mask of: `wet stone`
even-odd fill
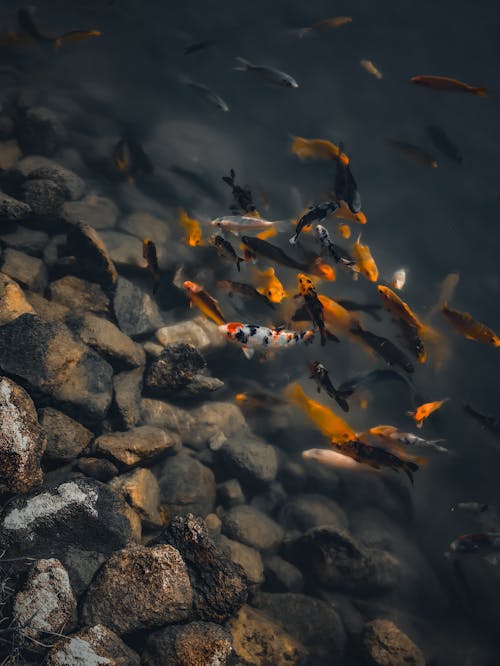
[[[234,403],[210,401],[189,410],[189,414],[192,418],[188,432],[185,437],[184,443],[197,449],[201,449],[214,444],[218,447],[227,439],[229,439],[234,435],[248,430],[248,426],[242,412]]]
[[[178,550],[169,545],[160,545],[152,547],[139,546],[120,551],[112,555],[97,573],[88,590],[82,608],[82,621],[87,624],[102,623],[120,635],[143,629],[150,629],[186,620],[190,615],[193,599],[193,594],[186,568]]]
[[[402,632],[393,622],[383,619],[377,619],[366,624],[360,639],[360,648],[362,659],[362,664],[368,666],[398,666],[402,665],[409,666],[425,666],[425,658],[420,650],[407,635]]]
[[[32,291],[39,292],[43,292],[47,285],[48,278],[47,271],[44,264],[40,259],[11,248],[4,249],[2,257],[2,272],[18,282],[22,286]]]
[[[181,446],[177,435],[151,426],[140,426],[125,432],[115,432],[98,437],[95,441],[93,446],[94,452],[102,455],[112,460],[119,468],[124,469],[130,468],[153,459],[176,447]]]
[[[75,276],[68,275],[53,282],[49,286],[49,291],[51,299],[66,306],[74,312],[80,311],[80,310],[97,314],[108,314],[110,303],[108,298],[99,284],[83,280]]]
[[[145,263],[142,256],[142,241],[132,236],[113,230],[102,230],[100,235],[108,250],[111,258],[114,263],[119,266],[130,266],[138,268],[145,268]]]
[[[86,224],[79,224],[68,234],[67,247],[68,253],[76,258],[89,280],[96,282],[101,285],[106,293],[115,290],[118,280],[118,274],[110,255],[104,243],[97,232],[90,226]]]
[[[25,157],[16,164],[12,170],[11,176],[17,181],[28,180],[46,180],[51,181],[60,187],[63,193],[64,200],[76,200],[81,198],[85,192],[86,186],[84,182],[77,174],[54,161],[39,155],[31,155]]]
[[[45,455],[48,459],[64,462],[73,460],[87,447],[93,438],[93,433],[79,423],[62,412],[50,407],[40,409],[38,413],[41,425],[45,433],[47,440]]]
[[[5,141],[2,140],[2,119],[0,116],[0,170],[9,170],[22,156],[22,152],[16,139]]]
[[[264,579],[264,572],[262,559],[260,554],[256,549],[233,540],[229,539],[223,535],[216,536],[217,543],[232,561],[242,567],[248,580],[252,584],[257,585],[262,583]]]
[[[159,343],[164,346],[180,342],[188,344],[191,344],[201,352],[209,351],[224,346],[225,342],[218,329],[215,323],[203,316],[199,316],[185,321],[160,328],[156,332],[156,337]]]
[[[341,530],[347,528],[347,518],[344,512],[336,502],[321,495],[311,494],[303,494],[292,497],[283,507],[280,514],[280,521],[287,529],[294,530],[306,531],[310,528],[329,525]]]
[[[5,377],[0,377],[0,490],[3,485],[9,492],[25,493],[42,482],[42,471],[40,465],[40,461],[45,449],[46,441],[43,431],[39,424],[34,404],[26,391],[11,380]]]
[[[114,632],[102,625],[97,625],[78,632],[57,642],[48,654],[45,662],[46,666],[140,666],[140,656],[129,648]]]
[[[66,134],[58,115],[48,108],[39,106],[29,108],[22,115],[17,124],[17,136],[22,149],[25,154],[43,155],[50,156],[54,154],[66,138]]]
[[[115,374],[113,378],[113,388],[114,390],[113,407],[118,419],[118,425],[120,429],[126,430],[131,429],[139,423],[140,417],[140,407],[142,388],[143,368],[141,367],[136,369]]]
[[[284,533],[280,525],[268,516],[252,506],[243,505],[234,507],[225,512],[222,517],[223,529],[223,533],[229,537],[247,545],[262,551],[275,549],[282,541]]]
[[[24,252],[30,255],[41,256],[45,247],[49,240],[49,236],[45,232],[27,228],[22,226],[17,226],[14,230],[0,236],[0,241],[8,247]]]
[[[185,625],[175,625],[161,630],[152,634],[148,639],[142,661],[143,666],[203,666],[226,666],[228,658],[232,650],[231,639],[231,634],[220,625],[208,622],[192,622]]]
[[[117,207],[111,199],[95,195],[89,195],[80,201],[71,201],[64,203],[61,214],[62,220],[71,226],[75,226],[81,224],[85,224],[90,226],[97,230],[109,229],[115,227],[119,212]]]
[[[23,627],[23,633],[29,645],[29,638],[53,641],[50,635],[46,637],[45,632],[61,633],[76,608],[76,601],[70,583],[68,573],[59,560],[52,558],[35,562],[29,570],[28,576],[22,588],[15,596],[12,615],[14,624]]]
[[[152,526],[161,526],[162,522],[159,511],[160,497],[160,489],[156,478],[149,469],[139,468],[130,473],[115,477],[109,484],[111,488],[121,493],[137,513],[143,522]]]
[[[76,469],[77,469],[87,476],[103,482],[107,482],[119,474],[118,468],[110,461],[102,458],[86,457],[82,457],[77,460]]]
[[[154,241],[157,245],[165,243],[169,239],[168,227],[168,223],[146,212],[136,212],[121,219],[118,224],[118,228],[130,235],[134,236],[142,242],[143,238],[148,238]]]
[[[21,288],[17,283],[4,273],[0,273],[0,326],[16,319],[23,314],[29,313],[34,314],[33,308],[27,300]]]
[[[276,555],[272,555],[264,558],[264,565],[265,587],[266,591],[277,592],[299,592],[303,589],[304,583],[303,576],[299,569],[289,562]]]
[[[10,196],[0,191],[0,223],[11,222],[18,222],[27,218],[31,213],[31,209],[29,205]]]
[[[132,337],[144,335],[154,331],[164,323],[158,307],[153,297],[123,277],[119,277],[116,292],[114,296],[114,310],[120,329],[126,334]]]
[[[219,517],[216,513],[210,513],[204,519],[207,530],[210,536],[213,537],[220,535],[222,523]]]
[[[217,485],[217,500],[221,503],[224,508],[229,508],[240,505],[245,503],[245,496],[238,480],[236,479],[232,479],[222,482]]]
[[[46,179],[35,179],[25,182],[22,188],[22,192],[23,200],[29,205],[32,212],[35,216],[43,218],[57,217],[59,214],[65,199],[65,191],[63,187],[52,180]]]
[[[40,294],[32,291],[26,291],[25,295],[27,300],[38,316],[46,322],[56,322],[63,323],[70,312],[69,308],[54,301],[49,301]]]
[[[254,487],[258,487],[273,481],[276,477],[278,469],[278,457],[274,447],[266,443],[258,437],[246,432],[240,432],[227,439],[218,451],[225,467],[231,475],[236,476],[244,484]]]

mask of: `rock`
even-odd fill
[[[63,323],[70,312],[68,308],[54,301],[49,301],[38,293],[27,291],[25,294],[26,299],[39,317],[46,322],[56,322]]]
[[[0,541],[7,557],[32,556],[48,558],[56,557],[64,563],[72,578],[71,566],[65,560],[66,553],[71,548],[83,551],[107,554],[124,547],[136,539],[137,533],[130,508],[122,498],[105,485],[94,480],[85,478],[79,478],[47,487],[40,491],[29,496],[15,498],[5,507],[0,515]]]
[[[163,454],[170,449],[180,446],[180,441],[177,435],[151,426],[141,426],[125,432],[115,432],[98,437],[95,441],[93,446],[94,452],[105,456],[112,460],[119,468],[124,469],[131,468],[146,461],[149,461]]]
[[[308,487],[315,493],[320,493],[326,496],[333,497],[337,497],[342,487],[339,476],[335,470],[324,465],[315,460],[309,459],[301,459],[301,462],[307,475]],[[364,479],[366,475],[362,475]]]
[[[76,462],[76,468],[86,476],[88,476],[102,482],[107,482],[119,474],[118,468],[110,461],[102,458],[86,457],[81,457]]]
[[[182,343],[191,344],[200,351],[209,351],[224,346],[225,341],[218,330],[217,325],[203,316],[199,316],[192,319],[160,328],[156,332],[156,337],[159,343],[164,346],[180,342]]]
[[[87,624],[104,623],[119,635],[144,629],[150,629],[185,620],[189,617],[193,601],[193,595],[186,567],[178,551],[170,545],[160,545],[152,547],[139,546],[123,550],[113,554],[97,573],[88,590],[82,606],[82,621]]]
[[[307,652],[305,648],[296,637],[290,634],[268,616],[260,611],[245,605],[240,610],[237,616],[231,619],[227,626],[231,632],[234,652],[246,665],[255,666],[300,666],[305,663]]]
[[[65,200],[76,200],[82,197],[86,188],[84,181],[78,175],[54,161],[38,155],[30,155],[19,161],[12,170],[11,176],[19,182],[26,180],[48,180],[53,182],[61,188]]]
[[[137,238],[142,241],[145,238],[151,238],[158,246],[166,243],[169,237],[169,230],[168,223],[146,212],[136,212],[121,219],[118,224],[119,229]]]
[[[8,233],[0,235],[0,241],[8,247],[24,252],[30,255],[41,256],[45,247],[49,241],[49,236],[45,232],[27,228],[22,226],[17,226],[14,230]]]
[[[264,572],[262,559],[260,553],[256,550],[239,542],[229,539],[223,535],[219,535],[216,539],[216,542],[232,561],[241,566],[248,580],[251,584],[258,585],[264,581]]]
[[[161,526],[162,522],[159,511],[160,497],[160,489],[155,476],[148,469],[140,468],[130,473],[118,476],[109,483],[110,487],[123,495],[128,502],[138,514],[140,519],[153,526]]]
[[[254,548],[258,550],[268,550],[275,549],[282,541],[284,534],[282,528],[273,520],[265,514],[251,506],[244,505],[234,507],[225,512],[222,517],[223,529],[223,533],[229,537]]]
[[[392,622],[384,619],[377,619],[366,624],[361,639],[361,651],[363,662],[367,666],[425,666],[425,659],[422,653],[409,637],[405,634]]]
[[[127,430],[134,428],[138,423],[141,417],[140,408],[142,388],[143,368],[141,367],[136,369],[115,374],[113,378],[114,400],[113,406],[118,418],[120,429]]]
[[[20,118],[17,125],[17,137],[24,154],[45,155],[49,156],[53,155],[63,142],[66,136],[65,131],[59,118],[53,111],[44,107],[30,107]]]
[[[252,497],[251,506],[266,514],[273,515],[278,514],[287,499],[287,495],[281,483],[274,481],[267,486],[264,491]]]
[[[192,622],[186,625],[175,625],[156,632],[149,636],[142,659],[142,666],[226,666],[228,658],[232,650],[231,639],[231,634],[220,625],[208,622]]]
[[[42,482],[42,470],[40,466],[40,461],[45,449],[46,441],[42,430],[39,425],[34,404],[26,391],[11,380],[5,377],[0,377],[0,481],[10,493],[25,493]]]
[[[149,425],[166,429],[170,431],[178,433],[180,438],[184,441],[188,438],[190,431],[194,429],[196,422],[191,413],[184,409],[171,404],[164,401],[151,399],[141,399],[140,406],[141,422]]]
[[[142,254],[142,241],[134,237],[116,230],[100,231],[100,235],[108,250],[112,260],[117,266],[126,267],[145,268],[145,263]]]
[[[321,495],[309,494],[295,495],[283,507],[280,514],[280,522],[288,529],[293,530],[306,531],[310,528],[329,525],[344,531],[348,526],[347,518],[344,512],[336,502]]]
[[[16,139],[5,141],[1,141],[0,146],[0,169],[7,170],[11,168],[22,156],[22,152]],[[2,117],[0,117],[0,140],[2,137]]]
[[[162,325],[163,321],[160,311],[154,299],[147,293],[123,277],[119,277],[113,304],[117,321],[120,328],[124,333],[132,337],[144,335],[152,332]]]
[[[67,249],[69,254],[75,256],[88,279],[101,285],[106,293],[112,291],[116,288],[118,280],[118,274],[110,255],[104,243],[97,232],[90,226],[86,224],[79,224],[68,234]],[[133,307],[132,302],[128,306]]]
[[[81,342],[74,339],[69,330],[64,324],[47,322],[32,314],[25,314],[0,328],[0,366],[7,373],[23,378],[32,388],[40,391],[72,412],[78,412],[80,420],[93,421],[103,419],[111,402],[112,376],[113,372],[111,366],[92,350]]]
[[[245,503],[245,496],[238,480],[236,479],[231,479],[217,484],[217,501],[225,508],[229,508],[240,505]]]
[[[34,313],[33,308],[26,299],[22,290],[17,283],[4,273],[0,273],[0,326],[14,320],[21,315],[27,313]]]
[[[220,535],[222,523],[219,517],[216,513],[211,513],[206,516],[204,520],[207,530],[208,534],[212,537],[216,537],[216,536]]]
[[[223,402],[209,401],[188,411],[193,420],[190,422],[188,431],[183,439],[184,443],[194,448],[201,449],[215,441],[220,444],[220,440],[229,439],[237,433],[241,434],[242,431],[248,430],[248,426],[244,417],[240,409],[234,404],[230,402]]]
[[[83,280],[75,276],[68,275],[53,282],[49,286],[49,291],[51,299],[66,306],[74,312],[82,311],[89,312],[96,314],[108,314],[110,305],[109,299],[103,291],[99,284],[94,283]]]
[[[264,562],[265,590],[273,592],[299,592],[303,589],[304,583],[303,576],[299,569],[289,562],[276,555],[265,557]]]
[[[163,346],[159,345],[159,344],[149,340],[143,343],[143,347],[147,357],[150,358],[158,358],[161,354],[163,350]]]
[[[178,514],[184,516],[190,513],[204,517],[214,510],[215,502],[215,481],[213,472],[187,453],[182,451],[175,456],[170,457],[155,467],[154,471],[160,486],[162,503],[165,507],[168,517],[174,516]]]
[[[49,459],[63,462],[72,460],[78,456],[89,444],[94,436],[92,432],[76,421],[65,414],[50,407],[40,409],[38,413],[41,425],[47,438],[47,444],[45,452],[45,456]]]
[[[13,623],[23,628],[23,632],[26,638],[52,640],[51,636],[46,637],[44,632],[61,633],[76,608],[76,601],[72,590],[67,572],[59,560],[52,558],[39,560],[33,564],[29,571],[27,579],[22,588],[15,596],[12,614]]]
[[[63,187],[54,181],[47,179],[34,179],[25,182],[22,187],[22,193],[23,199],[30,207],[33,214],[38,217],[45,218],[58,217],[63,204],[65,200],[65,191]]]
[[[33,291],[43,292],[47,285],[48,278],[47,271],[43,262],[37,258],[11,248],[6,248],[2,257],[2,272],[18,282],[23,286]]]
[[[27,218],[31,213],[31,209],[29,205],[14,198],[0,191],[0,223],[4,224],[6,222],[18,222]]]
[[[193,610],[196,619],[223,623],[234,614],[247,601],[248,583],[241,567],[230,560],[209,535],[202,519],[189,514],[184,517],[176,516],[158,538],[163,542],[169,543],[178,549],[186,563],[194,595]]]
[[[97,230],[110,229],[115,226],[118,216],[119,211],[114,202],[110,199],[92,194],[87,196],[80,201],[72,201],[64,203],[61,214],[62,220],[73,227],[81,224],[85,224],[90,226]]]
[[[285,545],[285,555],[300,568],[303,573],[311,576],[322,585],[337,590],[362,595],[385,592],[394,587],[399,577],[399,562],[395,557],[381,550],[364,548],[346,532],[329,526],[313,528],[301,536],[290,540]]]
[[[257,488],[274,480],[278,470],[278,457],[276,451],[273,447],[254,435],[243,431],[227,439],[218,451],[225,467],[231,475],[235,476],[250,487]]]
[[[74,316],[67,322],[71,329],[76,332],[83,342],[97,351],[117,370],[129,369],[145,365],[145,354],[143,348],[134,342],[109,320],[90,314],[85,314],[81,316]]]
[[[101,624],[87,629],[82,630],[57,642],[47,655],[45,663],[48,666],[140,666],[140,657],[132,650],[113,632]]]

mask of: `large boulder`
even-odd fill
[[[143,666],[225,666],[232,649],[230,633],[220,625],[208,622],[192,622],[185,625],[173,625],[152,634],[148,639],[142,661]]]
[[[383,619],[377,619],[366,624],[360,639],[360,651],[363,665],[370,666],[425,666],[425,658],[420,650],[407,635],[400,630],[393,622]]]

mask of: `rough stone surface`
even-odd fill
[[[46,666],[140,666],[140,656],[129,648],[114,632],[102,625],[97,625],[78,632],[57,642],[48,654],[45,662]]]
[[[45,232],[20,226],[17,226],[13,231],[0,235],[0,241],[7,246],[25,253],[36,256],[41,256],[45,247],[49,240],[49,236]]]
[[[65,131],[57,114],[47,108],[39,106],[34,106],[26,110],[19,119],[17,126],[17,136],[22,149],[25,154],[44,155],[50,156],[54,154],[65,138]]]
[[[33,214],[38,217],[45,218],[58,217],[65,199],[65,191],[63,187],[53,180],[45,179],[39,179],[29,180],[24,183],[22,187],[22,195],[23,199],[30,207]]]
[[[113,407],[118,419],[118,425],[120,429],[127,430],[134,428],[139,422],[141,417],[140,410],[142,388],[143,368],[136,369],[122,372],[114,375],[113,380],[114,398]]]
[[[31,387],[40,391],[68,409],[78,412],[80,418],[91,421],[103,418],[111,402],[112,394],[112,368],[107,362],[81,342],[76,340],[64,324],[47,322],[35,315],[25,314],[0,328],[0,366],[6,372],[23,378]],[[18,345],[20,340],[24,341],[22,345]]]
[[[98,437],[93,444],[94,451],[109,458],[122,469],[131,468],[141,463],[155,458],[172,448],[181,445],[178,436],[150,426],[141,426],[125,432],[116,432]]]
[[[40,259],[11,248],[6,248],[2,256],[2,272],[9,276],[23,286],[33,291],[44,292],[48,280],[47,271],[44,264]]]
[[[104,230],[99,233],[106,246],[113,261],[117,266],[124,267],[144,268],[145,266],[142,256],[142,242],[138,239],[134,237],[116,230]]]
[[[240,505],[245,503],[245,496],[241,486],[237,479],[229,479],[229,480],[222,482],[217,485],[217,501],[225,508],[229,508]]]
[[[101,458],[87,457],[83,457],[78,459],[75,467],[84,474],[99,481],[107,482],[119,474],[118,468],[111,461]]]
[[[133,337],[151,333],[163,324],[163,320],[158,307],[153,297],[123,277],[119,277],[114,300],[114,311],[120,328],[124,333]]]
[[[200,351],[208,351],[222,347],[225,343],[223,336],[221,336],[215,323],[203,316],[199,316],[192,319],[160,328],[156,332],[156,337],[159,343],[164,346],[171,344],[180,343],[191,344]]]
[[[383,619],[377,619],[366,624],[361,637],[361,651],[363,662],[367,666],[425,666],[425,659],[422,653],[409,637],[400,630],[393,622]]]
[[[160,489],[156,478],[149,469],[139,468],[130,473],[118,476],[109,483],[110,487],[118,492],[122,493],[125,498],[138,514],[141,519],[149,525],[156,526],[161,526],[162,522],[159,511],[160,499]]]
[[[224,442],[218,452],[226,468],[230,474],[235,476],[243,483],[253,487],[269,483],[275,479],[278,471],[278,458],[275,448],[252,434],[243,432],[236,434]]]
[[[160,486],[162,503],[168,516],[183,515],[191,513],[204,517],[213,510],[215,503],[215,481],[213,472],[207,467],[184,451],[167,459],[155,467],[155,472]]]
[[[231,632],[234,652],[246,665],[255,666],[301,666],[306,660],[307,652],[304,646],[292,635],[285,630],[268,616],[260,611],[248,606],[243,606],[236,617],[230,620],[227,627]]]
[[[104,243],[97,232],[90,226],[86,224],[79,224],[68,234],[67,248],[70,255],[75,256],[88,279],[101,285],[103,289],[107,292],[113,291],[116,287],[118,280],[118,274],[110,255]],[[128,306],[132,307],[131,302]]]
[[[74,312],[81,311],[90,312],[96,314],[107,314],[109,311],[110,302],[99,284],[94,283],[83,280],[75,276],[68,275],[53,282],[49,285],[50,298],[68,307]]]
[[[222,517],[223,531],[228,537],[234,539],[259,550],[270,550],[276,548],[282,541],[284,534],[283,530],[280,525],[268,516],[252,506],[243,505],[234,507],[225,512]]]
[[[23,628],[23,633],[32,639],[45,639],[44,632],[50,632],[61,633],[76,607],[76,601],[72,590],[67,572],[59,560],[51,558],[44,560],[37,560],[30,569],[28,576],[22,588],[15,596],[12,615],[14,623]],[[53,639],[49,634],[47,641]]]
[[[11,222],[18,222],[27,218],[31,213],[31,209],[29,205],[6,194],[4,192],[0,192],[0,223]]]
[[[84,194],[86,187],[85,183],[77,174],[54,161],[45,157],[38,155],[31,155],[24,158],[17,163],[13,169],[13,176],[19,180],[31,179],[52,181],[61,188],[65,199],[74,200],[80,199]]]
[[[302,574],[299,569],[289,562],[276,555],[265,557],[264,562],[265,590],[273,592],[301,592],[304,586],[304,580]]]
[[[38,316],[46,322],[64,322],[70,311],[67,307],[54,301],[49,301],[40,294],[35,292],[26,291],[25,296],[27,300]]]
[[[88,624],[107,622],[107,626],[120,635],[139,630],[158,627],[185,620],[189,617],[193,600],[193,593],[185,565],[178,551],[173,547],[166,544],[152,547],[139,546],[117,552],[103,565],[92,582],[84,601],[82,609],[82,621]]]
[[[188,411],[192,419],[188,431],[183,439],[184,443],[195,448],[202,448],[215,442],[218,447],[225,439],[229,439],[238,432],[240,434],[249,428],[241,411],[234,403],[210,401],[202,404]]]
[[[263,582],[264,578],[263,562],[260,553],[255,549],[239,542],[229,539],[223,535],[219,535],[216,539],[216,543],[218,544],[231,560],[242,567],[249,582],[253,584],[257,585]]]
[[[92,194],[79,201],[66,202],[63,206],[61,214],[62,219],[69,225],[74,226],[81,224],[87,224],[97,230],[105,229],[109,229],[115,226],[118,215],[118,209],[114,202],[110,199]]]
[[[70,461],[77,457],[89,444],[93,438],[93,433],[76,421],[60,411],[53,408],[47,407],[39,410],[39,415],[40,423],[47,437],[47,444],[45,452],[45,456],[51,460],[66,461]]]
[[[142,657],[142,666],[225,666],[232,650],[231,635],[228,631],[219,625],[208,622],[193,622],[186,625],[168,627],[152,634],[148,639],[145,652]]]
[[[163,542],[169,543],[178,549],[187,565],[192,588],[194,593],[193,610],[196,619],[222,623],[235,614],[246,601],[248,592],[248,582],[242,568],[229,559],[209,535],[202,519],[189,514],[184,517],[176,516],[158,538]]]
[[[25,493],[42,481],[42,471],[40,465],[40,461],[45,449],[46,441],[45,436],[38,422],[35,406],[27,392],[11,380],[5,377],[0,377],[0,489],[3,484],[9,492]]]
[[[347,528],[347,519],[345,513],[336,502],[321,495],[309,494],[295,495],[283,507],[280,513],[280,521],[287,529],[294,530],[306,531],[310,528],[329,525],[341,530]]]
[[[164,244],[168,239],[169,235],[168,231],[169,227],[168,223],[146,212],[135,212],[121,219],[118,224],[118,228],[127,233],[138,238],[142,241],[146,237],[154,240],[156,244]]]
[[[141,423],[157,427],[164,428],[179,434],[184,443],[188,438],[190,432],[194,430],[196,421],[189,411],[185,409],[161,400],[151,399],[147,398],[140,401]]]
[[[4,273],[0,273],[0,326],[14,320],[18,317],[23,314],[29,313],[34,314],[34,309],[27,300],[21,288],[17,283]]]

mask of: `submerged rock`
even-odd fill
[[[184,517],[175,517],[160,536],[159,540],[169,543],[178,549],[187,565],[192,588],[194,593],[193,608],[196,619],[223,623],[234,614],[246,602],[248,591],[248,582],[242,568],[229,559],[209,535],[202,519],[189,514]]]
[[[293,497],[284,505],[280,513],[280,520],[285,527],[291,530],[295,530],[306,531],[311,528],[322,526],[332,526],[338,529],[343,530],[347,528],[347,518],[344,512],[336,502],[321,495],[311,494],[301,494]]]
[[[209,622],[192,622],[185,625],[179,625],[168,627],[152,634],[148,639],[142,661],[143,666],[226,666],[228,658],[232,650],[231,635],[228,631],[219,625]]]
[[[269,483],[275,479],[278,471],[278,456],[274,447],[248,432],[236,433],[224,442],[218,450],[218,454],[229,473],[235,476],[248,486],[255,488]]]
[[[143,375],[143,368],[141,367],[136,369],[115,374],[113,378],[113,387],[114,391],[113,400],[113,404],[114,410],[118,418],[118,424],[120,429],[128,430],[134,428],[140,420],[140,409]]]
[[[101,285],[105,292],[113,291],[116,288],[118,280],[118,274],[110,255],[105,245],[97,232],[92,227],[87,224],[79,224],[69,233],[67,243],[68,253],[76,258],[88,279]]]
[[[264,560],[265,590],[273,592],[301,592],[304,586],[304,580],[301,571],[291,563],[276,555],[265,557]]]
[[[135,212],[121,219],[118,224],[118,228],[126,233],[136,237],[142,241],[145,237],[151,239],[158,245],[164,244],[169,239],[169,226],[167,222],[156,217],[147,212]]]
[[[241,486],[237,479],[230,479],[217,485],[217,500],[221,503],[224,508],[229,508],[240,505],[245,503],[245,496]]]
[[[46,457],[52,460],[63,461],[70,461],[77,457],[89,444],[94,437],[93,433],[76,421],[58,410],[48,407],[39,410],[40,423],[47,437],[47,444],[45,452]]]
[[[150,295],[131,282],[120,276],[118,282],[113,304],[116,317],[120,329],[126,334],[132,337],[144,335],[152,332],[162,325],[163,321],[161,314],[154,298]]]
[[[29,313],[33,315],[35,311],[26,298],[20,286],[6,274],[0,272],[0,327],[16,319],[23,314]]]
[[[260,553],[255,549],[251,547],[230,539],[221,534],[216,537],[216,542],[233,562],[241,566],[248,580],[252,584],[257,585],[262,583],[264,579],[263,563]]]
[[[160,328],[156,332],[156,337],[159,343],[164,346],[176,343],[184,343],[191,344],[200,351],[207,351],[224,346],[226,343],[224,338],[220,333],[215,323],[203,316],[199,316],[192,319]]]
[[[35,155],[53,155],[65,139],[66,135],[65,131],[58,115],[50,109],[40,106],[33,106],[25,111],[18,120],[17,127],[17,136],[22,149],[25,154],[31,153]]]
[[[72,226],[83,224],[89,225],[97,230],[108,229],[115,227],[119,212],[115,203],[110,199],[92,194],[79,201],[71,201],[64,203],[61,213],[61,217],[63,221]]]
[[[31,213],[31,209],[29,205],[10,196],[0,191],[0,223],[11,222],[18,222],[27,218]]]
[[[76,463],[76,468],[85,475],[100,481],[105,482],[109,481],[119,474],[118,468],[110,461],[102,458],[88,457],[80,457]]]
[[[53,282],[49,285],[50,298],[60,303],[71,309],[72,312],[82,311],[97,314],[107,314],[109,311],[110,303],[109,299],[104,292],[99,284],[83,280],[75,276],[68,275]]]
[[[59,184],[52,180],[40,178],[26,181],[22,187],[22,199],[29,205],[32,212],[35,216],[42,218],[47,218],[58,217],[66,197],[64,188]]]
[[[15,625],[23,628],[23,633],[29,644],[29,638],[53,641],[50,635],[46,638],[45,632],[61,633],[76,608],[76,601],[72,590],[67,572],[59,560],[52,558],[35,562],[29,571],[27,579],[22,588],[16,595],[13,604],[12,617]]]
[[[282,541],[284,534],[283,530],[280,525],[268,516],[254,507],[246,505],[242,505],[231,508],[222,515],[223,533],[229,537],[254,548],[258,550],[271,550],[276,548]]]
[[[0,480],[9,492],[20,493],[25,493],[42,482],[42,470],[40,466],[40,461],[45,449],[46,441],[43,431],[39,424],[35,407],[30,397],[25,390],[6,377],[0,377]]]
[[[114,632],[102,625],[97,625],[78,632],[57,642],[47,655],[45,662],[46,666],[140,666],[140,656],[129,648]]]
[[[43,251],[49,240],[49,236],[45,232],[20,226],[16,226],[13,231],[0,235],[0,241],[8,247],[24,252],[30,255],[38,256],[42,255]]]
[[[155,458],[169,450],[180,445],[180,441],[175,433],[169,433],[163,430],[149,426],[141,426],[125,432],[116,432],[101,436],[96,439],[93,446],[94,451],[109,458],[124,470]]]
[[[109,485],[113,489],[121,493],[143,521],[154,526],[161,526],[162,522],[159,511],[160,505],[160,489],[156,478],[149,469],[139,468],[130,473],[118,476],[111,481]]]
[[[31,180],[47,180],[53,182],[61,188],[65,200],[76,200],[81,198],[85,192],[86,186],[84,182],[77,174],[54,161],[45,157],[38,155],[30,155],[22,159],[15,165],[11,171],[11,175],[16,181]]]
[[[47,286],[48,278],[47,271],[44,264],[40,259],[11,248],[7,248],[4,252],[2,258],[2,272],[18,282],[24,287],[36,292],[43,292]]]
[[[377,619],[366,624],[360,640],[360,650],[363,662],[367,666],[425,666],[425,659],[422,653],[409,637],[400,630],[393,622],[383,619]]]
[[[170,545],[160,545],[152,547],[139,546],[117,552],[103,565],[92,582],[83,603],[82,612],[82,621],[87,624],[104,623],[119,635],[143,629],[149,629],[185,620],[189,617],[193,600],[193,594],[185,565],[178,551]]]

